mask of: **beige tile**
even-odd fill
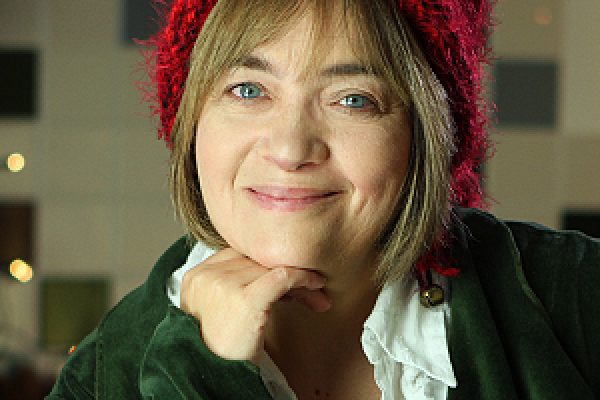
[[[114,0],[100,1],[83,0],[85,1],[48,1],[47,16],[49,26],[48,43],[51,49],[69,49],[74,52],[85,53],[99,53],[99,49],[105,51],[120,44],[121,1]]]
[[[498,22],[492,40],[495,53],[500,57],[539,58],[555,58],[559,56],[561,48],[560,36],[562,27],[563,9],[563,2],[559,0],[526,1],[516,0],[497,1],[496,14]]]
[[[52,121],[67,123],[74,120],[96,122],[100,124],[112,121],[119,112],[118,107],[115,103],[117,86],[114,80],[113,75],[124,72],[116,70],[111,57],[101,53],[91,54],[80,53],[65,49],[43,53],[44,67],[42,85],[42,107],[43,115]]]
[[[65,125],[46,125],[46,133],[42,143],[46,152],[43,169],[40,171],[42,176],[43,193],[57,199],[63,199],[73,201],[78,201],[83,198],[104,198],[114,196],[117,170],[116,165],[116,135],[107,128],[96,127],[91,124]]]
[[[117,170],[116,189],[119,195],[128,198],[134,197],[142,201],[149,198],[168,198],[169,152],[164,143],[156,138],[155,127],[145,120],[143,124],[123,124],[119,129],[116,136],[116,166]]]
[[[122,251],[120,261],[122,266],[121,273],[125,275],[145,278],[162,253],[176,240],[183,234],[183,230],[175,218],[167,197],[157,198],[145,203],[139,202],[132,202],[120,205],[118,210],[119,220],[119,240],[122,246]]]
[[[562,82],[560,104],[562,112],[562,130],[568,135],[587,135],[600,136],[600,80],[598,76],[600,69],[600,27],[597,20],[600,16],[600,2],[596,0],[580,0],[575,2],[571,1],[565,9],[565,28],[563,37],[562,72]]]
[[[556,226],[557,222],[556,210],[557,204],[557,171],[555,143],[556,135],[524,133],[494,135],[496,143],[496,153],[487,166],[489,194],[494,201],[492,211],[501,217],[511,219],[519,219],[536,221],[551,226]]]
[[[118,264],[119,255],[121,251],[121,244],[118,239],[118,216],[115,211],[115,204],[96,202],[57,202],[45,201],[40,207],[38,214],[38,268],[45,274],[67,274],[77,276],[81,276],[105,274],[112,275],[122,266]]]
[[[600,135],[596,136],[569,137],[568,146],[565,150],[567,155],[565,169],[564,198],[564,202],[570,205],[587,205],[596,209],[600,208]]]
[[[40,30],[44,16],[40,11],[38,6],[39,0],[2,0],[0,3],[0,43],[7,45],[21,46],[22,45],[29,46],[37,43],[40,36]]]

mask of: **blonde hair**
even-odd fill
[[[211,223],[203,201],[197,175],[195,153],[195,124],[201,114],[203,105],[221,74],[260,45],[275,39],[307,11],[313,12],[313,48],[309,65],[317,65],[327,52],[321,39],[331,28],[332,16],[340,14],[357,58],[386,82],[394,95],[409,108],[413,118],[413,131],[410,161],[400,200],[401,204],[380,239],[380,257],[372,278],[380,284],[404,276],[418,259],[427,251],[443,230],[449,218],[450,206],[449,198],[450,164],[454,150],[452,121],[445,91],[428,64],[409,28],[392,0],[305,0],[301,1],[279,0],[219,0],[203,26],[191,55],[189,75],[173,128],[174,146],[171,156],[171,173],[170,178],[172,198],[177,213],[192,237],[213,248],[222,248],[228,245]],[[336,7],[341,7],[342,13],[335,13]]]

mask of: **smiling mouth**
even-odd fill
[[[336,191],[307,188],[268,187],[250,187],[245,190],[251,198],[263,209],[274,211],[299,211],[329,200],[342,192]]]
[[[249,187],[248,190],[258,194],[281,200],[302,199],[308,198],[327,197],[339,193],[338,191],[314,189],[310,188],[273,187]]]

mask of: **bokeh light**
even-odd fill
[[[13,153],[8,156],[6,160],[6,164],[10,172],[20,172],[25,166],[25,159],[23,155],[19,153]]]
[[[17,280],[22,283],[28,282],[32,279],[33,275],[33,271],[32,267],[22,260],[16,259],[10,263],[9,267],[9,271],[12,276]]]
[[[534,11],[534,15],[533,15],[535,23],[539,25],[546,26],[551,24],[553,19],[552,11],[550,8],[546,7],[536,7]]]

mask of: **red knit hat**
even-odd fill
[[[488,151],[488,141],[486,132],[488,107],[482,96],[483,67],[488,61],[489,49],[485,46],[491,27],[491,15],[493,0],[397,0],[399,10],[411,27],[431,67],[447,93],[455,128],[455,142],[457,150],[452,159],[452,204],[468,207],[484,207],[483,197],[478,170]],[[151,77],[155,86],[146,97],[154,104],[153,111],[161,117],[157,136],[172,146],[172,128],[183,92],[188,72],[188,59],[203,24],[217,0],[173,0],[169,7],[165,0],[154,0],[165,7],[163,25],[157,34],[145,43],[152,49],[146,55],[152,70]],[[459,270],[441,264],[435,248],[417,263],[416,270],[420,282],[426,281],[426,272],[431,268],[444,275],[455,275]]]

